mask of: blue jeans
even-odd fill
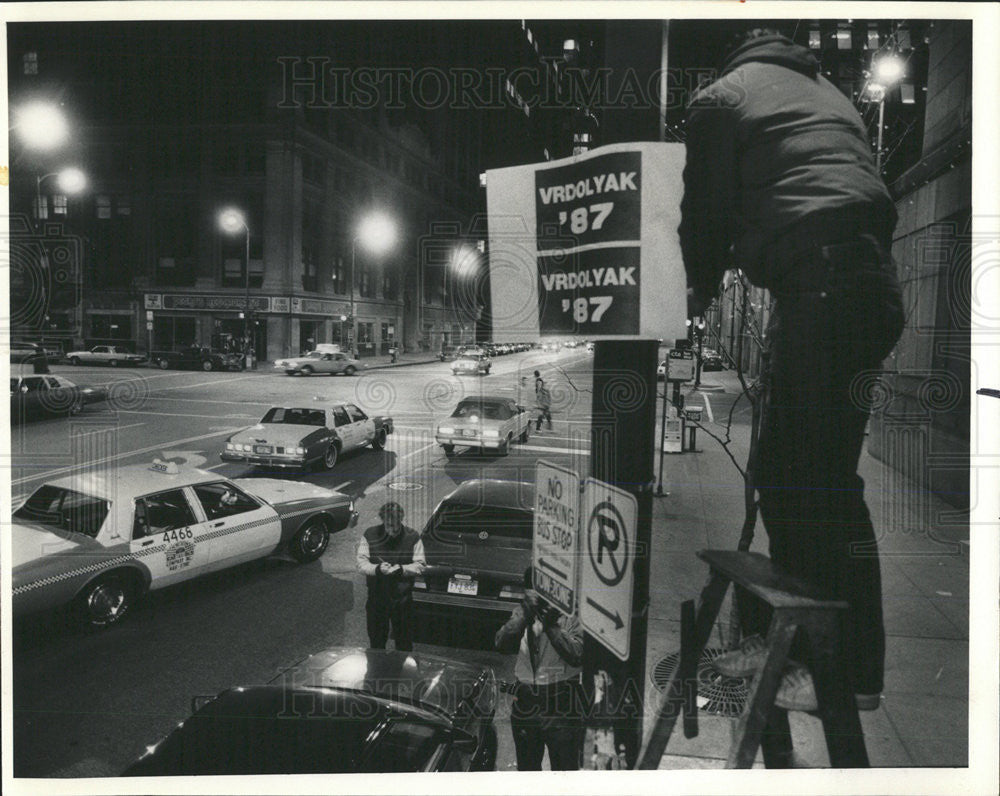
[[[761,429],[756,483],[761,514],[769,539],[770,558],[785,571],[812,584],[817,598],[848,601],[840,636],[846,674],[855,693],[882,692],[885,648],[878,552],[873,526],[863,495],[864,485],[857,468],[871,405],[872,386],[883,361],[898,340],[904,323],[901,295],[886,243],[868,235],[854,240],[777,253],[786,259],[785,278],[771,291],[777,300],[768,330],[770,358],[767,374],[769,399]],[[807,661],[803,638],[795,640],[792,656]],[[757,632],[766,629],[758,616]]]

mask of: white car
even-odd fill
[[[506,455],[514,442],[528,442],[532,418],[531,413],[510,398],[499,396],[474,396],[461,400],[450,417],[438,424],[436,431],[436,440],[449,458],[453,455],[456,445],[472,447],[481,450],[494,450],[501,455]]]
[[[301,357],[280,359],[275,362],[274,369],[282,370],[289,375],[311,375],[315,373],[324,373],[331,374],[342,373],[348,376],[352,376],[364,367],[361,362],[342,352],[313,351]]]
[[[83,350],[73,351],[66,354],[66,358],[72,365],[77,366],[85,364],[104,364],[116,368],[119,364],[128,365],[134,365],[142,362],[146,359],[141,355],[135,354],[121,347],[104,345],[98,345],[87,351]]]
[[[330,470],[335,466],[341,454],[369,446],[378,451],[384,449],[388,435],[393,432],[393,418],[386,416],[370,417],[356,405],[348,403],[305,407],[273,407],[267,411],[259,423],[235,434],[226,441],[224,450],[220,455],[223,461],[240,462],[261,466],[303,469],[317,463]]]
[[[326,549],[331,534],[355,524],[358,517],[351,496],[305,483],[274,479],[227,479],[211,472],[156,460],[150,465],[130,465],[58,478],[41,485],[12,513],[12,603],[15,617],[71,604],[81,622],[94,629],[118,623],[141,594],[283,550],[302,563],[318,559]]]

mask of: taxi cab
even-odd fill
[[[450,417],[438,424],[436,432],[436,440],[448,457],[452,456],[456,445],[467,446],[481,450],[491,449],[502,455],[506,455],[514,441],[527,442],[530,432],[531,414],[513,400],[502,396],[475,396],[462,399]]]
[[[12,514],[12,609],[17,617],[69,604],[84,625],[95,629],[117,624],[141,594],[284,550],[301,563],[317,560],[327,548],[331,534],[357,523],[354,501],[347,495],[308,484],[275,479],[226,479],[214,473],[156,460],[150,465],[128,465],[101,472],[80,473],[43,483]]]

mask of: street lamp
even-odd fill
[[[69,136],[69,127],[63,112],[55,105],[47,102],[37,101],[24,105],[16,111],[14,127],[25,146],[32,149],[45,150],[53,149],[63,144]]]
[[[244,344],[246,345],[249,339],[249,275],[250,253],[250,232],[244,214],[236,208],[226,208],[220,212],[218,219],[220,228],[229,235],[236,235],[242,230],[245,234],[245,292],[244,315]]]
[[[56,177],[59,188],[67,194],[77,194],[86,187],[87,181],[85,174],[79,168],[71,167],[57,172],[52,172],[36,177],[36,195],[35,210],[36,222],[41,216],[41,185],[43,181],[51,177]]]
[[[358,225],[356,233],[352,238],[351,245],[350,302],[351,343],[352,348],[356,349],[357,331],[357,323],[355,309],[355,283],[356,249],[359,241],[370,251],[375,254],[380,254],[387,251],[394,245],[396,238],[396,226],[392,219],[383,213],[373,213],[364,217]]]
[[[885,99],[889,87],[900,80],[905,75],[905,65],[902,59],[892,54],[881,57],[873,63],[873,73],[877,82],[871,83],[868,87],[870,99],[879,103],[879,109],[876,154],[876,169],[881,175]]]

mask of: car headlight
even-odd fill
[[[235,446],[234,445],[233,443],[227,441],[226,445],[226,449],[229,450],[233,450]]]
[[[481,431],[484,437],[499,437],[499,430],[492,428],[485,428]]]
[[[252,446],[249,444],[243,444],[240,446],[242,451],[246,452],[250,452],[252,450]]]
[[[303,455],[306,453],[306,449],[303,447],[296,447],[294,450],[295,454],[299,455]]]
[[[440,426],[438,430],[440,434],[447,435],[452,435],[455,431],[454,427],[446,426]]]
[[[283,360],[279,360],[275,362],[275,367],[286,367],[288,363]]]

